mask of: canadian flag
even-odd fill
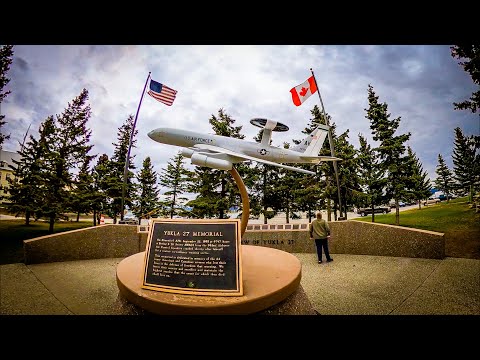
[[[317,91],[317,86],[316,86],[314,77],[313,75],[309,78],[303,83],[294,87],[290,90],[292,97],[293,103],[297,106],[299,106],[306,100],[314,93]]]

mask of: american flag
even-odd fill
[[[175,99],[177,91],[170,88],[158,82],[151,79],[150,82],[150,89],[148,92],[148,94],[158,101],[170,106],[172,105]]]

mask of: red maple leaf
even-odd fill
[[[302,97],[305,96],[308,90],[308,88],[302,87],[300,94]]]

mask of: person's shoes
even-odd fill
[[[331,259],[327,259],[327,262],[329,262],[333,261],[333,258],[329,258]]]
[[[321,260],[317,262],[320,264],[323,262]]]

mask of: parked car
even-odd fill
[[[423,204],[424,206],[432,204],[436,204],[440,202],[440,199],[436,198],[432,198],[432,197],[428,199],[423,202]]]
[[[138,220],[134,219],[123,219],[125,220],[120,220],[119,219],[118,224],[123,224],[136,225],[138,224]]]
[[[374,212],[377,213],[385,214],[391,212],[391,208],[388,206],[379,206],[374,208]],[[368,208],[358,208],[356,213],[362,216],[371,215],[372,213],[372,208],[370,207]]]
[[[454,195],[449,194],[447,199],[447,195],[441,194],[441,196],[440,194],[438,198],[441,202],[442,201],[450,200],[454,198]]]
[[[138,218],[131,212],[133,211],[127,211],[124,216],[123,220],[119,220],[118,223],[120,224],[124,224],[137,225],[138,223]]]
[[[399,201],[398,203],[399,207],[404,207],[408,205],[412,205],[414,203],[403,202],[405,201]],[[390,208],[395,208],[396,206],[395,202],[390,202],[389,205]]]

